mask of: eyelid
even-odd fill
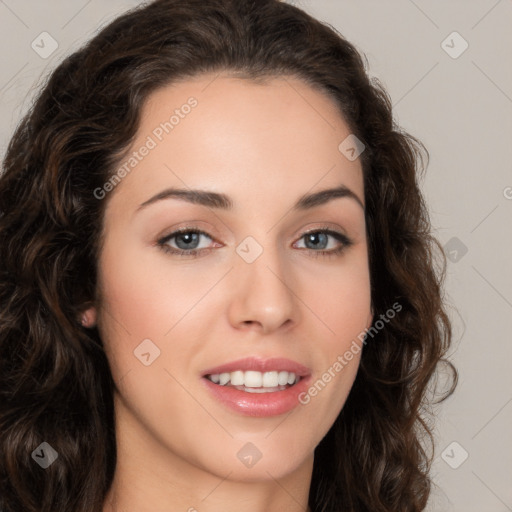
[[[321,224],[323,225],[315,226],[305,231],[299,231],[299,238],[310,233],[323,232],[328,232],[333,234],[340,235],[344,236],[348,238],[348,237],[341,228],[335,227],[329,224]]]
[[[189,221],[189,223],[179,224],[175,228],[176,224],[167,230],[164,231],[164,233],[169,233],[157,237],[157,243],[163,240],[167,240],[175,235],[185,232],[191,232],[189,231],[200,233],[212,239],[212,240],[216,240],[216,235],[212,235],[211,232],[216,232],[215,228],[208,224],[201,221]],[[207,224],[207,227],[202,227],[203,224]]]
[[[212,240],[216,242],[215,236],[214,237],[204,230],[194,226],[183,227],[177,228],[167,235],[161,237],[157,240],[157,244],[164,244],[178,235],[182,233],[187,233],[191,232],[203,235]],[[206,249],[194,249],[194,251],[201,251]],[[180,251],[177,248],[176,251]]]

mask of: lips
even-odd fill
[[[311,381],[311,370],[305,366],[289,359],[283,358],[262,359],[253,357],[249,357],[207,369],[203,372],[201,381],[212,398],[231,411],[247,416],[260,417],[276,416],[290,411],[299,405],[299,395],[305,392]],[[261,391],[265,388],[254,388],[250,390],[243,386],[225,386],[214,383],[208,378],[213,375],[225,374],[238,371],[243,372],[287,372],[294,373],[299,379],[295,384],[287,386],[280,386],[276,388],[270,388],[261,393],[255,393],[256,389]]]
[[[307,367],[297,362],[284,358],[275,358],[265,359],[252,357],[248,357],[210,368],[202,372],[202,377],[213,374],[230,373],[236,371],[257,371],[263,373],[273,371],[286,371],[295,373],[297,376],[304,377],[311,375],[311,370]]]

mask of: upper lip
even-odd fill
[[[247,357],[205,370],[202,374],[202,377],[213,374],[230,373],[238,370],[243,371],[258,371],[263,373],[273,371],[285,371],[292,372],[301,377],[305,377],[311,375],[311,370],[305,366],[299,363],[286,358],[271,358],[267,359],[255,357]]]

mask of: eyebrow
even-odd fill
[[[233,202],[230,197],[222,193],[208,191],[195,189],[186,189],[168,188],[151,197],[140,205],[135,212],[137,212],[159,201],[174,198],[211,208],[224,210],[228,211],[233,209]],[[306,194],[300,197],[291,210],[298,211],[308,210],[327,203],[332,200],[339,198],[349,198],[355,200],[361,207],[364,211],[365,207],[360,199],[354,192],[344,185],[338,187],[327,189],[312,193]]]

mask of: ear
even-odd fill
[[[82,326],[87,328],[91,328],[96,326],[97,314],[96,308],[93,306],[91,306],[82,313],[81,317],[80,322]]]

